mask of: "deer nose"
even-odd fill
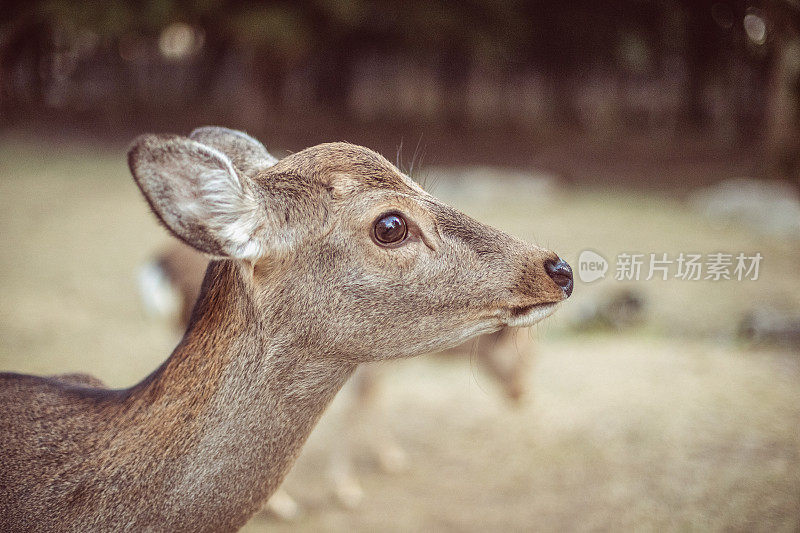
[[[564,292],[567,298],[571,295],[574,286],[572,269],[567,262],[560,258],[555,259],[557,260],[549,259],[545,262],[544,266],[547,273],[551,278]]]

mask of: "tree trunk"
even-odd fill
[[[767,96],[766,121],[766,150],[768,169],[772,177],[788,180],[796,186],[800,188],[800,37],[796,34],[778,36],[775,41],[775,51]]]

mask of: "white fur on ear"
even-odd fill
[[[244,180],[244,177],[239,175],[229,158],[220,151],[208,146],[203,147],[226,163],[226,170],[206,170],[201,172],[198,177],[202,187],[201,201],[196,202],[193,206],[199,219],[205,217],[210,231],[218,234],[226,252],[232,257],[247,260],[258,259],[264,252],[263,244],[254,236],[264,215],[257,200]]]
[[[208,254],[245,260],[254,260],[263,255],[265,251],[263,242],[258,234],[264,221],[265,213],[247,178],[239,173],[228,156],[216,149],[185,137],[146,135],[136,140],[129,153],[129,165],[136,181],[155,213],[169,230],[186,243]]]

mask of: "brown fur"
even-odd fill
[[[395,472],[404,468],[407,462],[405,453],[395,441],[392,428],[382,423],[382,417],[373,412],[378,406],[382,381],[392,371],[384,365],[364,365],[350,378],[351,392],[345,405],[344,421],[335,426],[335,434],[329,456],[329,475],[334,494],[341,505],[351,508],[359,504],[364,492],[356,475],[354,454],[359,448],[372,447],[382,467],[388,472]],[[521,331],[517,328],[504,327],[496,332],[482,335],[447,351],[446,355],[461,356],[468,355],[494,380],[507,399],[516,406],[529,391],[527,379],[533,355],[532,341],[527,330]],[[172,318],[181,332],[186,329],[209,259],[187,246],[176,241],[159,253],[154,261],[169,284],[169,289],[180,301],[174,316],[161,314],[162,318]],[[278,491],[267,504],[267,509],[283,519],[292,520],[298,512],[298,505],[286,491]],[[361,430],[365,424],[370,426],[367,435]],[[148,286],[141,289],[150,291],[154,287]]]
[[[477,334],[494,331],[511,322],[541,319],[566,295],[545,273],[543,263],[555,255],[448,211],[375,152],[343,143],[321,145],[287,157],[273,166],[245,154],[236,169],[228,156],[210,146],[237,146],[221,128],[216,136],[205,134],[205,144],[180,136],[143,136],[136,141],[128,158],[133,175],[156,215],[172,233],[190,245],[223,259],[211,263],[185,336],[167,361],[148,378],[127,390],[104,390],[48,378],[0,373],[0,531],[126,530],[231,531],[243,525],[280,484],[321,413],[360,361],[413,355],[453,346]],[[403,212],[411,223],[407,243],[392,249],[378,247],[369,236],[374,219],[389,209]],[[491,254],[441,229],[467,223],[479,242],[494,241]]]
[[[504,394],[512,401],[519,401],[525,392],[524,378],[528,365],[526,358],[532,352],[531,339],[524,332],[520,334],[513,328],[505,327],[496,332],[479,336],[462,345],[453,348],[447,351],[455,355],[470,354],[500,385]],[[174,242],[157,254],[153,261],[170,283],[170,288],[180,300],[174,319],[176,326],[181,331],[185,331],[209,262],[204,255],[179,242]],[[356,402],[370,402],[378,383],[380,372],[363,372],[358,375],[358,383],[356,387]]]

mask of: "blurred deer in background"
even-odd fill
[[[337,435],[332,441],[329,465],[329,474],[337,500],[345,507],[352,508],[358,505],[363,497],[363,491],[355,473],[353,454],[365,444],[373,446],[380,466],[387,474],[401,471],[406,467],[407,459],[405,451],[397,444],[389,427],[381,423],[382,417],[370,415],[378,408],[376,400],[380,390],[381,379],[389,370],[381,365],[361,365],[345,387],[347,399],[343,423],[337,427]],[[209,261],[207,257],[186,245],[176,242],[163,250],[141,268],[138,276],[141,301],[148,315],[172,322],[179,331],[184,331],[191,316]],[[496,332],[486,334],[443,352],[447,355],[474,356],[477,362],[499,385],[503,394],[513,405],[517,405],[527,392],[527,380],[533,356],[533,343],[527,329],[505,327]],[[293,519],[299,511],[299,506],[286,491],[279,490],[268,503],[269,510],[284,520]],[[371,426],[364,436],[359,430],[369,420]],[[362,442],[371,438],[371,442]]]
[[[368,149],[344,143],[323,144],[295,153],[276,163],[259,142],[240,132],[207,126],[189,135],[145,135],[137,138],[127,156],[132,175],[156,216],[175,237],[217,259],[210,263],[185,334],[166,362],[141,382],[127,389],[109,390],[81,380],[0,373],[0,531],[234,531],[243,525],[279,487],[321,414],[360,363],[417,355],[457,345],[473,337],[509,326],[529,326],[551,314],[573,291],[571,268],[554,253],[529,244],[469,218],[432,197],[380,155]]]

